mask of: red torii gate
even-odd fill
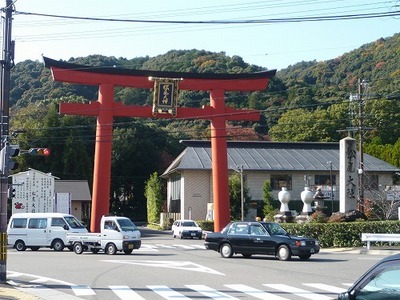
[[[45,66],[51,69],[53,79],[57,81],[89,85],[99,85],[98,101],[94,101],[89,104],[73,103],[60,103],[59,112],[63,114],[97,116],[94,170],[93,179],[92,207],[90,228],[93,233],[99,230],[101,215],[109,214],[112,143],[113,120],[114,116],[150,118],[173,118],[172,114],[154,114],[151,106],[124,105],[123,103],[114,101],[114,87],[118,86],[153,89],[154,82],[149,80],[149,77],[176,79],[181,79],[179,86],[180,90],[210,91],[210,105],[199,108],[176,107],[176,116],[180,119],[207,119],[211,121],[212,170],[213,186],[214,218],[214,231],[220,231],[230,220],[230,206],[229,202],[226,124],[226,120],[244,120],[259,121],[260,113],[256,110],[238,110],[225,106],[224,91],[252,91],[266,89],[270,80],[275,74],[277,70],[273,70],[247,74],[220,74],[169,72],[145,70],[134,70],[110,67],[101,67],[85,66],[58,61],[44,57]]]

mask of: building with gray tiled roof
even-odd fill
[[[238,171],[242,168],[252,202],[262,201],[262,189],[265,181],[270,180],[274,197],[278,202],[278,192],[285,186],[291,194],[291,201],[301,201],[300,195],[306,185],[313,190],[320,186],[327,197],[327,205],[338,208],[340,158],[339,153],[339,143],[291,142],[228,141],[228,168],[231,174]],[[168,211],[181,213],[181,218],[206,219],[208,208],[212,207],[213,198],[212,191],[212,180],[211,141],[191,141],[182,141],[187,147],[171,164],[162,175],[168,182],[167,189]],[[366,189],[382,189],[393,184],[393,177],[400,169],[386,162],[364,153],[364,180]],[[253,209],[246,218],[253,219],[257,213]],[[333,189],[333,198],[330,194]],[[330,180],[332,174],[332,184]]]

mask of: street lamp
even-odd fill
[[[243,165],[240,166],[240,172],[239,170],[240,175],[241,185],[241,221],[244,221],[244,190],[243,169]]]

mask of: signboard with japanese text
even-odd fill
[[[47,212],[54,212],[54,177],[50,175],[34,170],[31,170],[17,174],[12,177],[12,186],[15,191],[15,196],[12,200],[12,213],[24,213]]]
[[[151,80],[154,80],[153,105],[153,110],[152,108],[153,115],[160,114],[170,114],[175,117],[177,109],[178,87],[178,83],[180,79],[156,78],[151,78]]]

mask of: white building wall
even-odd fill
[[[183,192],[181,196],[181,218],[191,219],[196,220],[202,220],[206,219],[207,209],[207,203],[212,203],[212,193],[210,189],[211,185],[210,184],[210,171],[188,171],[186,170],[182,172],[182,182]]]
[[[207,203],[213,203],[212,178],[212,172],[207,170],[202,171],[184,170],[181,174],[181,218],[190,218],[196,220],[205,220],[207,215]],[[291,201],[301,201],[301,193],[308,184],[313,192],[319,186],[314,183],[315,175],[327,175],[327,172],[308,172],[306,173],[289,173],[292,177],[292,189],[289,190],[291,197]],[[244,170],[244,174],[247,186],[252,200],[262,200],[263,188],[264,182],[271,179],[271,173],[263,172],[248,171]],[[379,174],[379,182],[383,190],[385,185],[392,185],[392,179],[390,174]],[[339,183],[339,172],[333,172],[336,178],[337,185],[334,186],[334,201],[339,201],[339,194],[340,190]],[[272,190],[273,198],[278,201],[278,194],[280,190]],[[325,191],[330,193],[330,187],[324,186]],[[324,204],[328,206],[330,202],[329,197]],[[290,201],[289,208],[291,208]]]

